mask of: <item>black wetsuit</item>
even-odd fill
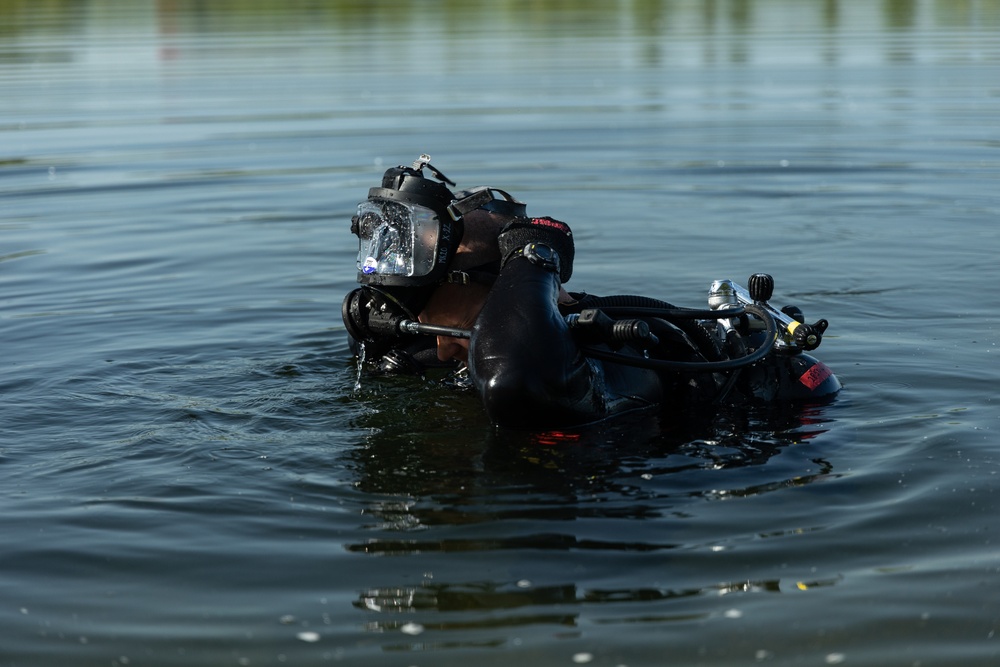
[[[492,421],[498,425],[526,428],[566,427],[596,421],[623,412],[660,405],[681,409],[718,400],[771,402],[821,399],[835,394],[841,386],[829,369],[807,354],[773,356],[740,372],[739,381],[727,387],[728,376],[720,373],[666,373],[585,357],[568,327],[565,314],[610,300],[583,296],[576,304],[560,307],[557,303],[560,285],[556,274],[521,257],[509,261],[500,273],[477,320],[470,343],[469,368],[471,378]],[[705,361],[704,354],[688,345],[675,345],[671,356],[678,361]]]
[[[476,322],[470,344],[469,365],[470,376],[492,421],[500,425],[527,427],[569,426],[595,421],[624,411],[657,405],[664,400],[664,383],[655,371],[607,363],[585,358],[570,332],[565,317],[566,309],[560,310],[557,304],[560,286],[557,275],[520,257],[507,263],[497,279]]]
[[[659,407],[680,413],[717,404],[819,401],[834,395],[841,387],[831,370],[805,353],[772,353],[757,363],[729,372],[667,372],[594,358],[592,352],[585,356],[579,333],[570,329],[566,316],[590,308],[627,305],[673,308],[669,303],[642,297],[598,297],[573,293],[574,303],[559,305],[560,284],[558,274],[521,256],[509,260],[500,271],[473,328],[469,349],[468,374],[491,420],[498,426],[537,429],[578,426],[634,410]],[[656,350],[657,357],[680,362],[719,361],[746,355],[745,348],[734,354],[708,332],[717,328],[713,320],[706,325],[690,321],[680,327],[660,321],[661,330],[666,327],[664,342]],[[381,357],[380,367],[385,371],[418,371],[436,361],[433,338],[419,335]],[[617,351],[637,357],[639,353],[624,345]],[[595,343],[599,349],[609,349],[605,344]]]

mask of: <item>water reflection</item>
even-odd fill
[[[375,557],[420,557],[447,573],[448,557],[506,554],[523,561],[552,558],[584,562],[588,554],[598,555],[611,567],[662,554],[725,551],[727,538],[671,530],[697,517],[705,503],[753,498],[838,477],[829,457],[781,457],[786,450],[803,449],[827,430],[825,407],[763,411],[731,410],[681,422],[664,415],[635,415],[583,431],[536,433],[496,432],[474,415],[479,405],[473,396],[454,396],[425,387],[423,399],[410,387],[397,392],[378,387],[382,407],[357,424],[373,431],[351,455],[359,486],[373,499],[366,507],[368,539],[346,545],[348,551]],[[663,622],[704,617],[718,612],[659,606],[695,598],[711,598],[730,593],[779,593],[835,585],[837,577],[806,581],[782,579],[711,581],[696,585],[678,576],[678,587],[643,584],[613,588],[574,582],[568,571],[560,583],[502,579],[487,574],[472,581],[432,575],[418,585],[402,586],[366,582],[353,606],[381,617],[368,620],[368,630],[414,634],[414,611],[452,614],[421,621],[420,630],[471,630],[523,625],[575,626],[584,606],[617,605],[605,622]],[[823,531],[821,518],[813,525],[799,525],[756,535],[758,540]],[[587,526],[603,520],[615,520],[616,530],[592,533]],[[402,642],[385,650],[424,650],[427,645]],[[743,528],[734,523],[733,536]],[[475,528],[488,524],[486,534]]]
[[[443,583],[428,582],[412,587],[377,588],[365,590],[353,604],[357,609],[385,615],[368,623],[366,629],[373,632],[392,631],[418,635],[427,630],[471,630],[533,625],[577,626],[583,608],[598,605],[630,605],[640,603],[633,612],[597,621],[604,624],[682,622],[707,619],[717,612],[679,610],[675,613],[650,613],[641,606],[645,603],[683,602],[694,598],[715,597],[731,594],[778,594],[835,586],[842,580],[838,577],[803,581],[785,581],[780,579],[732,581],[691,588],[582,589],[575,585],[535,586],[528,581],[498,583],[490,582]],[[503,612],[479,615],[453,614],[450,619],[416,624],[413,620],[414,612]],[[408,647],[403,644],[395,647],[399,649]]]
[[[806,484],[835,475],[833,464],[821,457],[811,458],[809,473],[775,477],[766,464],[788,446],[805,444],[827,430],[823,407],[771,410],[729,410],[696,418],[657,414],[630,415],[609,423],[564,432],[520,433],[494,430],[487,424],[475,396],[408,384],[421,381],[409,378],[397,389],[387,384],[377,390],[380,405],[355,424],[373,432],[352,455],[360,489],[381,499],[366,511],[380,520],[375,527],[406,532],[438,525],[463,525],[504,520],[572,521],[584,517],[650,519],[669,515],[692,503],[736,497],[746,498]],[[522,548],[525,539],[543,548],[660,549],[676,546],[668,543],[595,542],[550,535],[540,539],[519,534],[508,539],[492,539],[487,548]],[[404,553],[420,551],[463,551],[480,549],[475,541],[445,540],[431,543],[407,538],[396,541],[384,539],[350,547],[366,553]],[[711,479],[712,487],[698,487],[701,479]]]
[[[670,589],[653,587],[634,589],[580,589],[573,585],[549,586],[535,586],[529,581],[503,583],[471,582],[460,584],[440,584],[429,581],[413,587],[379,588],[366,590],[354,604],[358,609],[392,614],[425,610],[452,611],[516,609],[539,606],[600,604],[673,600],[706,595],[722,595],[730,593],[776,593],[832,586],[840,582],[839,577],[805,581],[783,582],[779,579],[738,581],[715,584],[701,588],[686,588]],[[483,625],[510,625],[510,617],[500,622],[496,619],[484,620]],[[381,627],[398,627],[403,623],[391,620],[380,623]],[[559,623],[572,624],[574,616],[559,615]],[[538,614],[530,617],[537,621]]]
[[[0,0],[0,40],[25,36],[81,34],[94,29],[126,33],[146,25],[161,41],[204,33],[257,34],[310,29],[353,35],[376,32],[388,38],[379,47],[393,49],[393,33],[404,33],[412,43],[412,35],[426,30],[458,41],[473,33],[507,34],[510,30],[554,40],[608,36],[639,39],[638,63],[659,64],[677,45],[646,39],[682,35],[703,35],[700,50],[702,65],[747,63],[781,46],[781,42],[794,34],[808,38],[795,44],[799,62],[812,59],[812,52],[820,53],[827,64],[855,55],[853,45],[833,40],[813,40],[816,33],[832,35],[845,30],[897,33],[918,32],[932,24],[984,30],[1000,26],[1000,0],[982,0],[971,2],[900,0],[864,3],[830,0],[806,4],[796,1],[717,0],[670,2],[662,0],[610,3],[590,0],[568,3],[562,0],[542,0],[528,4],[514,0],[470,4],[453,0],[433,4],[405,2],[282,2],[278,0],[224,0],[208,3],[197,0],[152,0],[130,3],[66,0],[51,0],[42,6],[20,0]],[[895,43],[886,54],[889,60],[912,57],[912,48]],[[184,54],[178,45],[160,47],[159,54],[168,60]],[[746,37],[763,33],[775,34],[774,45]],[[0,62],[11,59],[15,52],[0,49]]]
[[[968,276],[991,275],[996,206],[988,181],[995,171],[997,0],[893,2],[674,0],[615,2],[142,2],[0,0],[0,183],[8,244],[0,253],[12,306],[5,314],[10,398],[5,415],[19,436],[3,460],[16,480],[7,501],[9,631],[8,661],[107,665],[119,654],[166,664],[277,663],[312,664],[336,641],[352,663],[380,664],[372,651],[532,642],[533,652],[512,656],[525,664],[561,664],[536,655],[569,650],[553,639],[585,628],[592,644],[640,649],[636,659],[594,664],[657,664],[667,647],[688,665],[721,631],[761,640],[728,661],[746,665],[760,648],[786,650],[779,660],[821,663],[833,644],[854,648],[849,661],[874,664],[888,654],[994,656],[989,617],[991,481],[988,348],[994,331],[967,298]],[[706,263],[735,270],[721,233],[754,235],[738,251],[784,270],[809,277],[799,292],[838,325],[835,353],[861,393],[834,433],[823,433],[831,414],[721,415],[683,429],[654,416],[588,433],[522,437],[494,433],[475,398],[413,384],[353,387],[353,368],[345,371],[342,394],[332,366],[349,363],[335,307],[354,279],[344,223],[358,197],[382,171],[372,159],[409,160],[421,149],[455,154],[470,182],[500,182],[578,220],[589,258],[580,262],[581,288],[619,291],[637,238],[668,250],[669,265],[654,277],[669,299],[703,294]],[[699,622],[735,613],[740,596],[757,604],[755,625],[729,630]],[[276,619],[293,613],[324,633],[311,645]],[[306,350],[301,376],[259,371]],[[835,445],[847,430],[870,442],[851,453]],[[943,624],[921,632],[912,621],[930,608]],[[940,323],[959,322],[962,331],[941,344]],[[420,662],[444,664],[470,657],[453,651]],[[956,428],[955,402],[970,410]]]
[[[608,17],[620,17],[610,25],[633,25],[637,31],[652,34],[670,28],[672,21],[694,22],[703,26],[730,26],[743,30],[762,24],[762,18],[786,14],[789,8],[799,9],[794,21],[812,20],[828,28],[840,27],[861,11],[879,20],[872,23],[871,28],[909,29],[928,17],[943,25],[966,26],[973,22],[997,20],[1000,4],[994,0],[968,2],[901,0],[861,3],[844,0],[824,0],[806,5],[792,0],[765,3],[753,0],[724,0],[686,1],[642,0],[624,3],[609,3],[596,0],[539,0],[528,5],[516,0],[500,0],[484,5],[448,0],[429,6],[400,1],[371,3],[358,0],[323,3],[275,0],[216,0],[210,4],[197,0],[151,0],[129,3],[108,3],[95,0],[48,0],[44,3],[15,0],[0,0],[0,12],[10,19],[1,25],[4,32],[33,28],[66,29],[89,17],[119,22],[147,17],[189,21],[191,26],[204,29],[221,28],[240,24],[264,26],[271,30],[308,25],[336,24],[351,27],[383,21],[407,23],[417,16],[438,13],[456,18],[453,23],[444,24],[446,29],[461,32],[463,18],[489,15],[500,22],[542,22],[541,29],[551,34],[553,28],[578,30],[608,28]]]

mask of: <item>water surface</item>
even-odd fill
[[[0,470],[3,474],[0,572],[0,665],[173,665],[367,664],[384,665],[732,664],[991,665],[998,661],[997,436],[997,278],[1000,85],[1000,4],[989,2],[718,1],[712,2],[530,3],[202,3],[0,2]],[[792,413],[723,413],[689,422],[646,415],[562,438],[494,431],[475,398],[422,379],[357,381],[338,310],[354,281],[350,212],[386,168],[424,153],[462,187],[487,183],[512,191],[540,214],[567,220],[578,237],[572,288],[602,294],[637,292],[701,308],[711,280],[767,271],[777,280],[776,298],[832,323],[818,356],[837,371],[846,389],[834,405]]]

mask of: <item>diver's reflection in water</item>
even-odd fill
[[[504,583],[480,582],[458,583],[436,583],[428,581],[414,587],[376,588],[365,590],[353,604],[359,609],[386,614],[386,618],[371,622],[369,629],[383,631],[404,630],[412,623],[405,614],[423,611],[445,612],[504,611],[505,615],[472,618],[468,615],[422,624],[421,630],[460,630],[497,628],[504,626],[539,625],[576,626],[580,615],[573,610],[589,605],[606,603],[653,602],[672,601],[709,595],[756,592],[777,593],[792,587],[802,590],[832,586],[840,582],[839,578],[788,583],[777,579],[729,582],[698,588],[668,589],[649,587],[621,590],[580,588],[576,585],[536,586],[527,581]],[[673,615],[657,616],[656,621],[683,621],[706,617],[707,613],[679,612]]]
[[[772,463],[784,449],[809,442],[826,431],[825,407],[727,411],[678,420],[655,414],[639,414],[573,431],[536,433],[498,432],[481,420],[455,420],[465,409],[459,400],[442,396],[420,404],[424,409],[393,412],[354,454],[359,475],[358,488],[375,496],[367,509],[373,538],[347,547],[352,552],[385,556],[466,554],[470,557],[502,551],[557,557],[568,562],[594,554],[654,553],[695,547],[660,529],[645,530],[637,520],[672,519],[690,513],[700,502],[757,496],[834,476],[833,467],[825,458],[796,456],[793,465]],[[369,612],[511,610],[502,619],[477,615],[440,621],[446,626],[483,623],[575,625],[577,613],[564,605],[666,600],[737,591],[777,591],[788,584],[778,580],[718,582],[676,589],[654,585],[604,591],[587,583],[443,580],[439,570],[435,577],[415,586],[396,587],[367,581],[354,606]],[[373,622],[381,629],[400,628],[406,617],[389,616]],[[610,520],[599,533],[580,527],[588,520]],[[792,582],[809,588],[834,582]],[[566,577],[571,580],[572,566],[565,567]]]
[[[820,458],[811,458],[813,471],[785,478],[766,464],[788,446],[806,443],[827,431],[826,406],[728,410],[676,419],[653,413],[627,415],[608,422],[573,430],[537,432],[495,431],[481,415],[469,410],[464,398],[443,393],[410,403],[392,401],[393,407],[367,415],[373,432],[353,454],[359,489],[378,497],[365,512],[384,520],[384,526],[402,529],[435,525],[455,525],[529,516],[558,521],[607,511],[609,516],[643,518],[643,510],[634,505],[637,497],[656,498],[657,506],[646,510],[662,513],[671,502],[688,503],[694,498],[717,495],[748,496],[787,486],[802,485],[832,474],[832,465]],[[714,479],[712,488],[696,488],[697,472],[731,470],[735,473]],[[592,506],[596,494],[601,494],[602,506]],[[644,490],[647,481],[663,482]]]

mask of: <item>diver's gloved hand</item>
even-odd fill
[[[573,263],[575,248],[571,229],[566,223],[547,217],[540,218],[518,218],[506,225],[501,231],[498,238],[503,264],[516,257],[521,255],[526,245],[533,243],[544,244],[556,252],[558,257],[560,283],[568,282],[572,274]]]

